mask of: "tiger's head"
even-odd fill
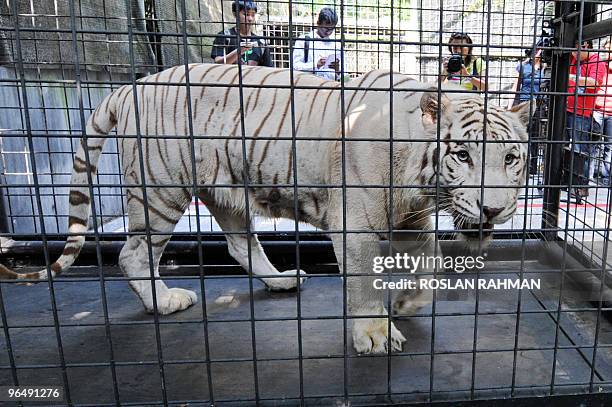
[[[426,133],[436,139],[424,151],[423,160],[432,163],[438,162],[438,166],[432,165],[422,165],[421,181],[434,186],[439,175],[440,206],[451,213],[460,238],[468,241],[469,246],[476,247],[482,235],[485,244],[490,240],[494,224],[501,224],[509,220],[516,210],[518,194],[525,182],[527,163],[527,126],[529,118],[529,102],[507,110],[491,105],[487,105],[485,122],[485,100],[477,95],[468,97],[454,94],[450,98],[442,93],[439,104],[437,92],[427,92],[422,96],[421,105],[423,125]],[[437,136],[439,128],[439,143]]]

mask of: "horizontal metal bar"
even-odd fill
[[[582,30],[582,40],[592,40],[602,38],[607,36],[612,35],[612,18],[596,22],[585,25]]]

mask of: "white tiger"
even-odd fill
[[[129,222],[130,234],[118,260],[125,275],[136,279],[150,276],[148,241],[144,230],[150,230],[154,273],[157,278],[159,260],[173,230],[192,199],[193,188],[225,232],[246,232],[246,200],[244,184],[248,182],[249,213],[275,217],[295,218],[329,231],[341,271],[345,265],[348,275],[370,270],[374,250],[370,243],[388,238],[388,229],[432,230],[430,215],[436,208],[436,190],[440,207],[452,212],[458,226],[475,227],[482,222],[485,229],[509,219],[516,209],[517,194],[525,176],[528,107],[522,105],[510,112],[494,106],[487,106],[486,147],[483,142],[484,103],[480,96],[443,93],[438,107],[438,91],[403,74],[374,70],[347,84],[343,93],[338,83],[294,71],[294,105],[291,109],[290,70],[243,66],[240,92],[240,69],[234,65],[189,64],[187,88],[185,66],[174,67],[117,89],[103,101],[87,121],[86,134],[75,157],[71,182],[69,228],[70,235],[60,258],[49,267],[54,276],[72,266],[85,240],[91,202],[87,172],[94,174],[107,134],[115,127],[120,138],[120,153],[126,188]],[[405,339],[392,323],[389,336],[387,315],[382,292],[373,288],[371,277],[348,277],[348,315],[369,317],[354,319],[352,330],[353,346],[360,353],[400,350]],[[292,289],[299,283],[296,270],[280,272],[269,262],[255,234],[251,235],[252,272],[272,289]],[[157,310],[164,315],[187,308],[197,301],[196,293],[182,288],[169,288],[160,280],[156,280]],[[249,270],[247,234],[226,234],[229,252],[245,269]],[[430,293],[421,291],[419,299],[404,293],[397,300],[394,311],[408,313],[430,298]],[[129,282],[149,312],[154,308],[151,282],[145,279]],[[48,270],[23,275],[1,267],[0,274],[7,278],[46,279]],[[424,254],[436,250],[432,234],[422,233]],[[467,188],[482,185],[483,164],[486,184],[503,188]],[[391,105],[389,90],[391,77],[395,94]],[[147,185],[145,197],[141,184],[144,171]],[[346,257],[343,253],[343,230],[346,237]],[[345,107],[343,133],[341,108]],[[394,158],[390,180],[390,156]],[[241,97],[244,105],[244,117],[240,109]],[[193,129],[188,127],[191,114]],[[467,240],[479,239],[468,234]],[[395,189],[383,188],[392,183]],[[146,198],[147,218],[143,207]],[[393,110],[392,130],[389,122]],[[294,185],[298,186],[295,202]]]

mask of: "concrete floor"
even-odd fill
[[[253,357],[256,352],[257,392],[264,405],[295,405],[300,395],[299,340],[297,318],[297,293],[269,293],[258,280],[253,282],[255,349],[253,349],[249,280],[243,276],[206,277],[206,309],[209,321],[208,331],[212,390],[208,387],[202,302],[184,312],[160,318],[159,333],[167,399],[179,405],[208,405],[211,394],[217,405],[253,405],[256,397]],[[474,355],[475,297],[473,292],[440,293],[436,304],[433,373],[431,369],[432,306],[424,307],[415,317],[397,320],[396,324],[407,338],[403,353],[392,355],[390,370],[387,357],[357,356],[347,335],[346,389],[353,404],[390,401],[384,393],[392,392],[391,401],[426,401],[430,391],[433,400],[469,399],[472,380],[472,361],[475,354],[474,392],[476,397],[508,397],[512,383],[518,291],[503,291],[481,291],[479,295],[476,347]],[[72,281],[68,278],[54,285],[68,383],[72,403],[97,405],[115,402],[112,373],[108,365],[111,350],[104,325],[99,281]],[[342,279],[335,276],[313,276],[305,283],[301,291],[301,340],[303,393],[310,405],[341,405],[344,387]],[[144,313],[139,302],[124,281],[110,280],[105,284],[119,401],[151,406],[163,400],[154,318]],[[21,286],[2,283],[2,295],[20,385],[63,385],[48,284]],[[524,266],[530,278],[542,278],[542,290],[522,291],[515,379],[516,395],[548,395],[552,378],[558,298],[558,274],[546,273],[546,267],[535,261],[527,261]],[[556,351],[555,394],[587,392],[591,376],[590,366],[597,322],[597,311],[583,311],[591,306],[570,279],[566,279],[563,294],[563,309],[583,310],[561,313],[558,345],[578,347]],[[597,353],[593,392],[611,391],[612,369],[612,326],[606,315],[600,315]],[[486,277],[516,277],[519,262],[488,262]],[[0,335],[0,385],[12,384],[6,337],[3,329]],[[172,286],[188,287],[197,291],[201,302],[200,282],[196,279],[166,280]]]

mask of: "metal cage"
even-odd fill
[[[354,231],[347,224],[346,193],[356,186],[343,179],[340,185],[317,185],[339,191],[343,197],[343,228],[326,230],[293,220],[250,217],[240,230],[223,230],[200,198],[194,196],[177,224],[160,262],[160,275],[172,285],[196,291],[200,302],[178,314],[160,315],[154,293],[152,315],[146,315],[127,286],[134,278],[122,274],[118,261],[126,236],[145,236],[150,260],[153,240],[159,233],[149,223],[146,197],[144,230],[130,230],[121,153],[123,140],[136,139],[142,165],[144,128],[131,135],[110,133],[95,174],[88,173],[92,212],[83,249],[75,265],[63,274],[40,281],[0,280],[0,393],[0,399],[27,404],[33,399],[5,399],[8,389],[26,386],[61,388],[62,396],[49,401],[61,405],[387,405],[395,404],[452,405],[609,405],[612,385],[611,269],[609,258],[612,106],[594,115],[580,111],[584,98],[612,100],[612,86],[601,79],[572,87],[569,77],[591,62],[571,55],[599,55],[597,63],[612,65],[606,42],[612,38],[612,6],[605,1],[483,0],[382,0],[326,2],[258,0],[256,28],[277,68],[293,69],[296,39],[317,27],[317,14],[323,6],[334,8],[339,19],[332,42],[342,57],[337,76],[344,123],[345,93],[362,89],[353,85],[370,70],[386,69],[430,84],[440,104],[443,72],[453,32],[467,33],[473,42],[470,48],[484,62],[483,89],[469,89],[489,106],[509,106],[522,99],[530,101],[528,156],[514,215],[493,230],[493,242],[484,251],[487,266],[481,271],[453,274],[447,278],[538,279],[540,288],[521,290],[433,290],[433,301],[410,316],[390,315],[407,339],[401,351],[360,356],[352,347],[351,326],[362,317],[348,310],[346,252],[340,267],[330,237],[340,236],[343,245]],[[175,66],[210,62],[213,41],[239,23],[229,0],[157,0],[0,0],[0,264],[20,272],[49,271],[72,234],[68,232],[70,178],[74,156],[86,134],[87,119],[110,92],[126,84],[136,90],[140,79]],[[272,264],[280,269],[304,269],[310,277],[293,292],[272,293],[252,274],[252,243],[248,243],[248,274],[230,257],[224,235],[258,236]],[[446,256],[465,256],[465,248],[453,239],[459,229],[436,202],[431,234]],[[523,80],[537,73],[524,71],[526,51],[541,52],[539,88],[520,93]],[[243,163],[252,138],[244,128],[243,76],[237,79]],[[297,193],[302,187],[295,158],[284,187]],[[238,186],[248,201],[262,184],[246,177]],[[390,184],[368,186],[390,195],[392,209],[394,190],[419,187]],[[291,117],[292,131],[285,140],[297,158],[296,117]],[[325,136],[338,142],[344,158],[347,139],[343,124],[341,134]],[[186,139],[199,140],[189,109]],[[391,226],[378,232],[392,240],[406,231]],[[400,100],[392,85],[383,90],[392,106]],[[403,143],[390,134],[385,139],[392,153]],[[158,279],[151,268],[141,280],[155,287]],[[482,240],[488,227],[481,225],[470,231]],[[155,133],[154,138],[171,143],[178,137]],[[275,87],[290,90],[293,107],[297,84]],[[187,95],[202,87],[186,81]],[[322,142],[320,137],[299,137],[300,141]],[[392,310],[391,294],[386,292],[385,307]],[[195,181],[177,186],[196,191]],[[439,126],[435,144],[444,141]],[[195,175],[194,152],[188,164]],[[295,197],[294,215],[301,210]],[[151,185],[141,184],[145,196]]]

